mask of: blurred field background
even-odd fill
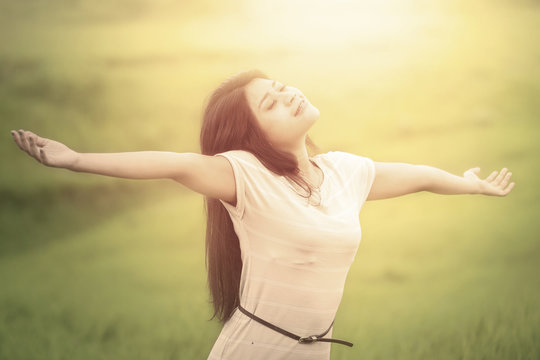
[[[310,135],[323,151],[342,150],[384,161],[433,165],[459,175],[469,168],[480,165],[483,177],[506,166],[512,171],[516,187],[507,198],[419,193],[399,198],[367,203],[360,215],[363,237],[336,321],[334,336],[353,341],[353,349],[333,345],[332,359],[540,359],[540,240],[538,175],[540,100],[540,2],[531,0],[349,1],[266,0],[198,1],[144,0],[95,2],[88,0],[0,0],[0,144],[2,156],[0,178],[0,359],[205,359],[221,328],[210,317],[204,262],[204,216],[201,197],[170,181],[121,180],[43,167],[18,149],[8,131],[21,128],[58,140],[80,152],[115,152],[149,150],[197,152],[199,129],[205,99],[221,81],[240,70],[259,68],[273,78],[301,89],[322,114]]]

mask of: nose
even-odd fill
[[[290,102],[290,104],[292,104],[296,96],[296,94],[295,94],[291,97]]]
[[[276,92],[275,94],[276,98],[283,102],[284,104],[288,106],[292,104],[296,98],[297,97],[301,97],[301,95],[296,92],[297,91],[287,89],[287,90],[280,92]]]

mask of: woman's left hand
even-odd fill
[[[495,196],[506,196],[514,187],[515,183],[513,182],[508,185],[509,180],[512,174],[507,168],[503,168],[500,172],[494,171],[486,178],[482,180],[478,176],[480,170],[479,166],[468,170],[464,172],[464,178],[469,179],[477,183],[479,191],[477,192],[480,194]]]

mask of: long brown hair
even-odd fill
[[[213,155],[231,150],[245,150],[256,156],[266,168],[279,175],[287,177],[305,190],[308,198],[312,192],[311,186],[300,176],[297,160],[293,154],[275,149],[269,142],[258,124],[254,114],[249,106],[245,92],[245,86],[255,78],[268,78],[265,74],[257,70],[250,70],[236,74],[225,81],[211,94],[204,112],[200,138],[201,152],[205,155]],[[218,199],[205,197],[205,209],[207,217],[206,240],[206,264],[208,272],[208,283],[214,310],[213,318],[217,316],[221,322],[227,321],[235,308],[239,305],[239,289],[242,265],[239,241],[230,218],[225,208]],[[319,150],[307,135],[306,142],[310,155]]]

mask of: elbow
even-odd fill
[[[433,178],[431,175],[432,167],[425,165],[413,165],[414,169],[413,173],[416,174],[414,182],[413,181],[415,190],[412,192],[431,191],[433,188]]]
[[[195,162],[194,157],[198,155],[194,153],[170,153],[171,159],[167,172],[166,177],[173,180],[177,182],[182,182],[189,174],[189,169],[193,167]]]

